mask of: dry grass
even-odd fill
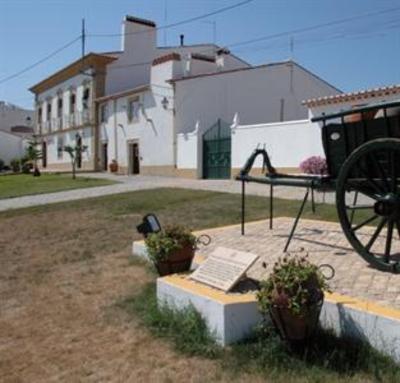
[[[177,222],[188,224],[194,229],[239,222],[239,197],[220,193],[165,189],[131,193],[28,209],[0,214],[0,382],[228,382],[232,381],[265,382],[265,377],[236,371],[234,375],[221,367],[220,362],[199,357],[189,357],[175,351],[169,342],[151,335],[139,322],[116,304],[121,298],[134,296],[154,277],[147,268],[130,259],[131,243],[136,235],[134,229],[143,214],[152,211],[159,215],[162,223]],[[248,220],[266,218],[267,200],[257,197],[248,197]],[[276,213],[290,215],[296,211],[297,202],[278,201]],[[335,219],[332,206],[319,210],[324,218]]]
[[[130,194],[130,200],[135,205],[131,210],[117,203],[112,206],[106,204],[101,200],[24,210],[0,215],[0,295],[1,305],[0,328],[0,382],[47,382],[52,381],[75,382],[81,381],[96,382],[180,382],[229,381],[215,362],[195,357],[185,357],[175,352],[171,346],[153,336],[115,304],[121,297],[134,294],[153,278],[146,268],[129,260],[131,241],[135,235],[133,227],[147,208],[140,200],[157,199],[160,192]],[[182,219],[186,212],[176,200],[186,201],[197,193],[186,191],[181,193],[167,191],[162,199],[162,205],[168,208],[159,212],[164,221],[169,216]],[[125,201],[122,197],[114,196],[114,201]],[[196,195],[202,200],[205,195]]]

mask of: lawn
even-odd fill
[[[108,185],[116,183],[110,180],[90,178],[80,176],[73,180],[70,174],[43,174],[39,177],[34,177],[28,174],[20,174],[18,175],[4,175],[0,176],[0,199],[18,197],[26,195],[30,195],[48,193],[75,189]]]
[[[376,377],[365,370],[355,369],[353,375],[318,364],[290,370],[287,374],[280,368],[291,359],[274,362],[274,355],[280,360],[282,354],[260,354],[256,345],[234,351],[249,356],[254,369],[245,368],[245,355],[232,356],[232,360],[176,350],[169,336],[160,338],[144,325],[142,315],[127,309],[127,304],[141,295],[147,285],[154,283],[155,275],[144,265],[131,256],[132,240],[139,237],[134,229],[144,214],[150,212],[157,214],[162,224],[180,222],[197,229],[240,222],[240,196],[231,194],[177,189],[156,189],[29,208],[0,213],[0,298],[1,304],[0,327],[0,382],[27,381],[31,382],[58,381],[189,382],[225,382],[236,381],[259,382],[291,381],[361,382],[374,382]],[[266,218],[268,213],[268,202],[266,198],[249,196],[247,206],[247,220]],[[275,215],[293,216],[296,212],[299,201],[276,200]],[[336,220],[335,206],[318,206],[316,219]],[[295,375],[305,371],[311,372],[303,377]],[[308,205],[306,217],[312,218]],[[390,382],[383,373],[383,381]],[[256,365],[263,365],[262,372]],[[160,333],[168,330],[159,328]]]

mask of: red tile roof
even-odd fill
[[[400,85],[391,85],[393,86],[388,86],[369,89],[354,92],[344,93],[336,95],[315,98],[303,101],[302,104],[309,107],[313,107],[325,105],[336,104],[346,102],[356,101],[368,99],[376,97],[387,96],[396,94],[400,94]]]
[[[181,56],[177,53],[173,52],[166,55],[161,56],[153,60],[152,65],[154,66],[170,61],[174,60],[175,61],[179,61],[181,60]]]

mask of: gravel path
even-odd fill
[[[104,178],[120,182],[119,184],[66,191],[37,195],[19,197],[0,200],[0,211],[34,206],[101,196],[122,193],[126,192],[164,187],[170,187],[200,190],[207,190],[232,193],[241,193],[240,183],[233,180],[195,180],[171,177],[151,176],[118,176],[104,173],[89,173],[84,176],[96,178]],[[304,189],[291,187],[274,187],[274,196],[287,199],[302,199],[304,196]],[[247,184],[246,193],[252,195],[267,196],[270,188],[266,185],[254,184]],[[315,198],[317,202],[321,202],[334,203],[334,193],[326,193],[325,196],[321,193],[315,192]]]

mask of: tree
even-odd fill
[[[42,152],[41,150],[37,148],[38,144],[34,136],[33,140],[29,141],[27,146],[25,150],[25,157],[27,161],[26,163],[30,164],[34,169],[33,176],[36,177],[41,175],[37,163],[42,157]]]
[[[77,145],[73,146],[67,145],[68,146],[64,146],[63,150],[69,154],[71,160],[72,168],[72,178],[76,180],[76,168],[78,160],[82,157],[82,153],[86,151],[88,147],[84,145]]]

